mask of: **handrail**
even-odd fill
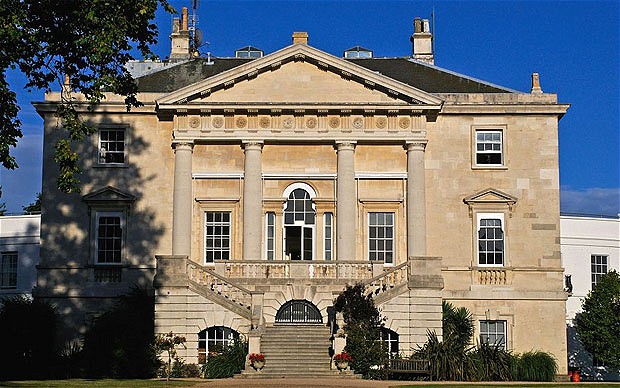
[[[408,261],[407,261],[396,266],[387,271],[385,271],[382,273],[362,283],[364,285],[370,285],[370,284],[375,282],[380,279],[386,277],[408,265]]]
[[[207,273],[223,282],[224,282],[238,289],[244,293],[251,295],[252,293],[251,291],[225,277],[220,275],[216,273],[213,269],[207,268],[195,262],[188,259],[186,264],[189,266],[194,266],[195,268]]]

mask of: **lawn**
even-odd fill
[[[517,382],[495,383],[490,383],[486,384],[482,383],[461,383],[457,384],[451,383],[438,382],[431,384],[425,383],[410,385],[397,386],[397,388],[479,388],[490,388],[494,387],[515,388],[618,388],[620,385],[617,383],[572,383],[568,382],[564,383],[521,383]]]
[[[162,380],[123,380],[103,379],[99,380],[79,379],[72,379],[70,380],[52,380],[30,381],[0,381],[0,387],[33,388],[165,388],[188,387],[196,385],[199,381],[177,380],[168,381]]]

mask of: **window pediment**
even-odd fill
[[[493,188],[488,188],[464,198],[463,202],[469,206],[469,212],[471,217],[475,211],[484,210],[499,210],[508,209],[511,217],[513,209],[519,198]]]
[[[121,190],[111,186],[108,186],[85,195],[81,198],[90,206],[103,205],[111,205],[125,207],[129,207],[136,200],[136,196],[130,194],[122,191]]]

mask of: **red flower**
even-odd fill
[[[350,362],[353,360],[351,356],[347,353],[346,352],[342,352],[342,353],[335,355],[333,359],[334,359],[335,362],[344,362],[342,361]]]
[[[251,362],[264,362],[265,360],[265,358],[264,354],[260,353],[251,353],[249,356],[250,363]]]

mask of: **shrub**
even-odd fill
[[[353,359],[350,366],[356,373],[360,373],[366,378],[385,378],[385,365],[388,359],[388,354],[386,346],[380,339],[381,330],[384,321],[375,305],[371,294],[365,295],[365,286],[360,283],[353,286],[348,286],[336,299],[334,303],[335,311],[343,313],[345,324],[344,330],[347,335],[347,341],[344,349]]]
[[[0,379],[36,379],[51,377],[56,361],[56,346],[55,341],[58,318],[57,310],[47,302],[23,296],[17,296],[4,299],[0,308],[0,333],[2,333],[2,356],[0,371]]]
[[[429,360],[431,376],[433,380],[441,380],[462,381],[467,379],[469,367],[469,360],[467,357],[467,349],[463,348],[460,343],[449,338],[445,339],[441,342],[435,332],[427,331],[427,342],[416,350],[412,356],[414,358],[425,359]]]
[[[246,357],[248,350],[247,342],[240,340],[224,349],[221,353],[212,355],[210,354],[207,358],[207,362],[203,367],[203,376],[206,378],[226,378],[231,377],[238,373],[245,368]]]
[[[470,360],[469,364],[470,368],[469,375],[469,380],[480,381],[510,381],[512,376],[511,372],[514,362],[514,356],[500,345],[496,344],[489,344],[484,342],[468,354]]]
[[[92,377],[135,378],[150,378],[155,376],[159,363],[153,347],[154,333],[154,298],[146,289],[136,288],[126,295],[120,298],[113,308],[99,317],[87,331],[84,340],[84,357],[87,376]]]
[[[531,351],[522,354],[516,358],[515,367],[513,367],[513,379],[521,381],[553,381],[557,373],[557,363],[554,357],[548,353],[540,351]]]

